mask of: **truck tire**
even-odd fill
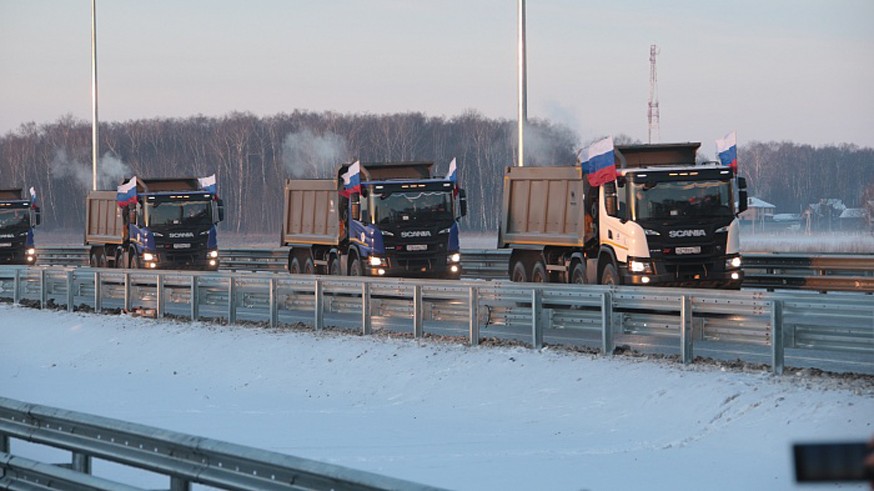
[[[292,274],[296,275],[301,273],[301,269],[299,261],[297,257],[295,257],[291,259],[291,260],[288,267],[289,273]]]
[[[585,269],[580,261],[578,261],[573,263],[571,270],[570,281],[571,284],[585,284],[586,280],[585,276]]]
[[[349,267],[349,276],[361,276],[362,274],[361,263],[360,259],[356,256],[352,261]]]
[[[512,282],[527,282],[528,278],[527,271],[525,265],[522,260],[517,260],[514,264],[512,270],[510,278]]]
[[[315,267],[313,259],[311,257],[307,257],[304,263],[303,270],[303,274],[310,275],[316,274],[315,273]]]
[[[340,260],[338,256],[334,256],[329,259],[328,268],[328,274],[331,275],[338,276],[341,274],[340,267]]]
[[[99,267],[99,262],[98,257],[96,252],[92,252],[90,255],[89,261],[89,265],[90,267],[95,268]]]
[[[141,269],[140,261],[138,256],[136,253],[132,253],[129,257],[129,268],[132,269]]]
[[[612,262],[605,265],[602,272],[601,277],[600,283],[604,285],[620,285],[620,280],[614,264]]]
[[[534,283],[548,283],[549,281],[548,275],[545,266],[543,262],[538,260],[534,264],[532,268],[530,281]]]

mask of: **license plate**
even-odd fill
[[[5,248],[12,247],[12,243],[8,242],[2,242],[4,243],[0,243],[0,247]]]
[[[189,243],[177,243],[173,244],[173,246],[174,249],[187,249],[191,247],[191,244]]]
[[[406,246],[407,251],[424,251],[428,249],[428,246],[425,244],[411,244]]]
[[[676,247],[675,252],[677,255],[696,254],[701,254],[701,246],[691,246],[689,247]]]

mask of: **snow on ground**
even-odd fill
[[[621,356],[606,358],[564,351],[490,346],[469,347],[444,341],[359,336],[339,333],[152,320],[133,317],[42,311],[0,303],[0,396],[80,411],[328,462],[432,485],[461,490],[783,489],[820,488],[794,483],[790,447],[793,442],[867,440],[874,432],[874,383],[871,378],[844,379],[812,376],[808,371],[776,377],[765,372],[722,369],[712,365],[681,366],[671,362]],[[167,487],[164,479],[149,475],[144,486]],[[863,484],[843,488],[865,489]]]

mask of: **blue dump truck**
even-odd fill
[[[37,257],[34,240],[34,227],[40,224],[41,218],[40,210],[36,203],[36,194],[34,188],[30,188],[30,196],[26,197],[23,188],[14,188],[12,189],[0,189],[0,264],[35,264]]]
[[[90,246],[89,255],[91,267],[215,270],[220,266],[216,226],[224,217],[223,202],[217,197],[214,175],[207,178],[174,178],[144,179],[133,177],[122,184],[117,191],[91,191],[86,200],[86,218],[85,245]]]
[[[412,162],[354,163],[340,165],[335,179],[286,179],[284,195],[285,201],[281,245],[290,246],[287,267],[291,274],[325,274],[359,276],[425,277],[457,279],[461,274],[458,220],[466,214],[466,194],[458,187],[453,159],[448,176],[438,178],[431,175],[432,162]]]

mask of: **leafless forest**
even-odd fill
[[[418,113],[380,115],[297,112],[264,117],[235,112],[219,118],[198,116],[181,119],[153,119],[101,124],[98,189],[114,189],[123,178],[133,175],[160,177],[217,175],[219,194],[225,201],[227,219],[221,228],[238,233],[278,234],[281,218],[282,182],[289,177],[330,177],[339,163],[357,159],[366,161],[434,160],[437,174],[446,172],[450,159],[457,158],[460,182],[468,191],[470,213],[462,225],[469,230],[496,230],[504,167],[515,164],[515,121],[490,119],[473,112],[450,118],[431,117]],[[0,138],[0,187],[36,187],[47,229],[81,230],[84,222],[84,198],[91,186],[91,124],[68,116],[47,124],[26,124]],[[840,198],[850,207],[863,207],[866,200],[874,200],[874,149],[845,145],[816,148],[792,143],[753,143],[739,145],[739,166],[750,182],[751,194],[776,204],[778,211],[794,212],[820,198]],[[572,164],[576,149],[582,145],[570,129],[544,121],[532,121],[526,132],[526,165]],[[629,142],[630,138],[619,136],[616,141]],[[705,149],[713,142],[702,142]]]

